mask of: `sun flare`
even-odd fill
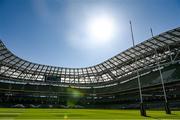
[[[98,16],[96,17],[95,17],[89,20],[88,25],[88,34],[91,39],[94,43],[99,44],[107,43],[112,40],[115,34],[116,30],[115,22],[113,18],[109,16]]]

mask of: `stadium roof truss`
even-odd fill
[[[6,48],[2,41],[0,41],[0,76],[5,79],[9,78],[21,81],[38,82],[54,82],[59,84],[78,85],[89,85],[101,83],[108,83],[112,82],[117,81],[121,82],[125,80],[124,77],[132,75],[136,73],[136,70],[143,71],[141,70],[150,69],[156,67],[158,62],[162,64],[178,60],[179,56],[180,48],[179,50],[180,44],[180,27],[175,29],[168,31],[156,36],[149,39],[135,46],[130,48],[115,56],[101,63],[94,66],[83,68],[68,68],[51,66],[33,63],[22,59],[18,57]]]

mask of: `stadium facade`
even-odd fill
[[[68,68],[44,65],[30,62],[20,58],[7,49],[1,40],[0,43],[0,106],[6,106],[10,107],[14,105],[22,104],[24,106],[36,106],[40,105],[42,107],[48,105],[55,107],[75,107],[98,108],[139,108],[140,97],[139,96],[139,90],[142,92],[142,98],[145,104],[146,108],[161,107],[163,106],[165,94],[171,108],[180,107],[180,28],[176,28],[153,37],[135,46],[130,48],[103,62],[94,66],[83,68]],[[138,78],[140,81],[141,90],[138,85]],[[163,91],[162,81],[163,82],[165,91]]]

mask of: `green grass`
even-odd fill
[[[14,120],[33,119],[40,120],[38,119],[45,120],[49,120],[53,119],[60,120],[75,120],[73,119],[80,120],[86,120],[84,119],[92,120],[90,119],[96,120],[94,119],[100,120],[98,119],[105,120],[110,120],[129,119],[150,119],[154,120],[165,119],[170,119],[168,120],[176,119],[180,120],[180,111],[172,111],[172,114],[170,115],[165,114],[165,112],[163,111],[148,110],[147,113],[148,117],[143,117],[139,115],[139,110],[112,110],[92,109],[28,109],[8,108],[0,108],[0,120]]]

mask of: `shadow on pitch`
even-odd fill
[[[158,119],[163,119],[167,118],[165,116],[161,117],[155,117],[147,115],[147,116],[144,117],[149,118],[160,120]],[[170,115],[168,116],[177,115],[173,113],[172,113],[167,115]],[[164,117],[165,117],[165,118],[164,118]]]

